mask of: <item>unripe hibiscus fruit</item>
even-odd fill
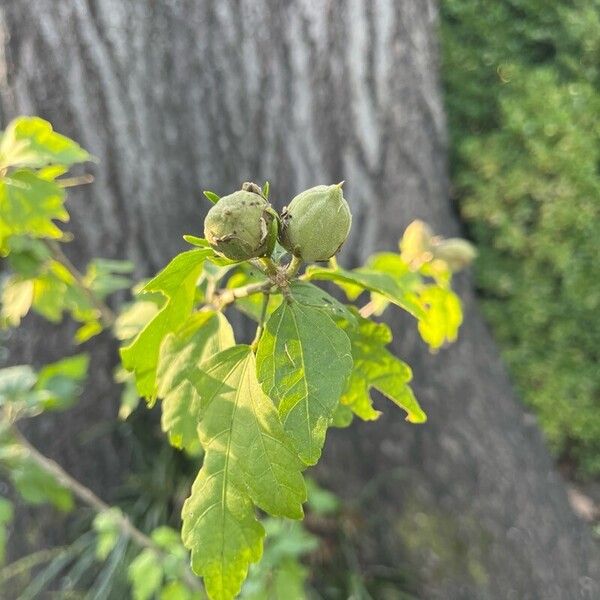
[[[280,236],[280,243],[291,253],[306,262],[325,261],[332,257],[338,252],[348,236],[352,219],[348,204],[343,196],[341,184],[327,186],[323,185],[311,188],[296,196],[282,214]]]
[[[241,190],[220,199],[209,211],[204,222],[204,231],[205,237],[211,246],[219,253],[232,260],[239,261],[270,255],[277,239],[278,221],[276,213],[268,201],[258,194],[250,191]]]

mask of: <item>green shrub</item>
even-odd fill
[[[442,11],[444,54],[444,76],[452,144],[451,160],[453,181],[460,210],[480,250],[477,273],[484,310],[495,331],[515,381],[525,401],[533,407],[552,446],[560,457],[574,460],[581,474],[600,475],[600,315],[600,154],[599,133],[600,1],[579,2],[505,1],[493,4],[477,0],[444,0]]]

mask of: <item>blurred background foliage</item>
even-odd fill
[[[442,70],[450,132],[453,193],[459,212],[480,252],[476,273],[483,309],[494,330],[521,396],[534,410],[556,455],[581,478],[600,475],[600,370],[598,366],[600,342],[600,94],[600,0],[507,0],[491,3],[484,0],[442,0],[441,9],[443,64]]]

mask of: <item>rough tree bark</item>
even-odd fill
[[[342,261],[353,265],[373,251],[393,247],[407,222],[420,217],[444,234],[456,234],[460,227],[448,199],[445,126],[439,87],[436,6],[432,0],[279,1],[275,0],[5,0],[0,7],[0,115],[2,123],[18,113],[40,114],[100,157],[94,185],[71,194],[72,227],[79,241],[71,253],[80,262],[94,255],[134,259],[146,275],[182,248],[181,233],[200,233],[204,210],[200,189],[227,192],[246,179],[270,180],[279,204],[309,185],[343,180],[356,219]],[[586,528],[570,512],[563,485],[555,472],[535,426],[516,401],[492,339],[478,311],[468,280],[461,281],[467,318],[458,344],[433,356],[425,351],[411,322],[390,314],[396,337],[395,349],[415,368],[415,388],[431,419],[422,428],[405,424],[399,412],[389,409],[381,421],[330,434],[320,475],[324,483],[364,510],[359,527],[358,563],[367,575],[400,580],[422,598],[598,598],[598,557]],[[119,440],[83,446],[69,438],[48,439],[48,431],[32,431],[43,446],[94,487],[102,490],[118,467]],[[104,396],[110,391],[107,374],[96,376],[96,393],[85,397],[81,411],[53,422],[53,428],[83,427],[111,415],[115,405]],[[53,353],[39,343],[46,329],[30,327],[13,348],[16,356],[42,362]],[[109,356],[106,342],[97,342],[94,352],[97,366]],[[381,587],[377,597],[398,597]]]

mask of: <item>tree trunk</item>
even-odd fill
[[[182,233],[201,234],[206,207],[200,189],[228,192],[245,180],[269,181],[279,207],[302,188],[344,180],[354,215],[353,232],[341,260],[353,266],[375,250],[394,248],[404,227],[414,218],[424,219],[443,235],[457,234],[459,225],[448,198],[445,127],[438,76],[437,13],[433,0],[332,0],[325,2],[266,0],[18,0],[0,6],[0,116],[4,122],[19,113],[41,114],[100,158],[93,185],[69,194],[76,239],[70,254],[80,263],[95,255],[136,260],[140,276],[152,273],[183,247]],[[359,511],[357,560],[366,577],[379,582],[374,597],[395,597],[393,582],[399,580],[420,598],[598,598],[598,556],[585,525],[571,513],[564,490],[533,421],[517,402],[493,341],[477,309],[469,280],[460,281],[466,316],[459,343],[433,356],[425,351],[412,322],[389,311],[398,353],[415,368],[415,389],[430,417],[426,426],[407,425],[398,411],[381,402],[385,415],[380,421],[330,433],[319,476]],[[39,427],[31,434],[67,467],[101,490],[119,468],[120,442],[117,438],[81,447],[76,439],[60,437],[51,444]],[[114,415],[114,402],[105,399],[111,388],[105,367],[75,417],[66,414],[53,422],[65,432]],[[12,358],[45,362],[52,352],[37,343],[47,330],[29,326]],[[110,344],[101,340],[94,345],[95,361],[106,364]]]

